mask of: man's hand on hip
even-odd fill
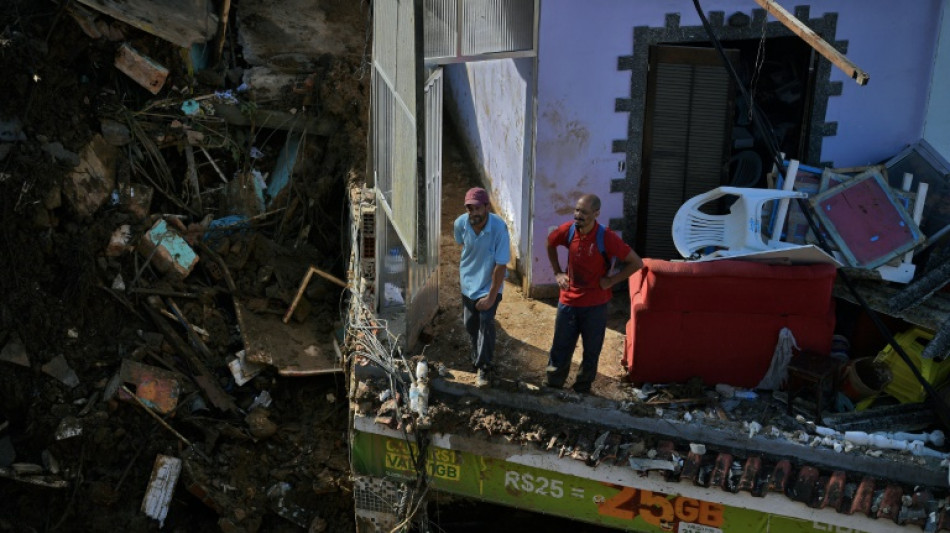
[[[475,305],[476,310],[481,311],[485,311],[489,309],[494,305],[495,301],[495,295],[486,296],[478,300]]]

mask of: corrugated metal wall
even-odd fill
[[[478,60],[477,56],[510,57],[519,53],[530,55],[534,53],[535,46],[534,31],[538,0],[425,0],[425,56],[427,61],[436,63]]]
[[[417,212],[418,198],[416,118],[416,78],[414,2],[410,0],[374,2],[373,84],[374,121],[373,127],[375,182],[381,207],[390,219],[410,257],[414,256],[417,243]]]

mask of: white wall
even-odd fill
[[[940,27],[940,35],[938,44],[933,77],[929,85],[930,89],[928,108],[925,119],[923,137],[946,159],[950,159],[950,89],[950,30],[950,0],[943,0]]]
[[[521,59],[507,59],[450,65],[445,68],[448,111],[461,130],[471,154],[479,166],[486,185],[495,200],[494,210],[508,221],[511,232],[512,247],[521,251],[526,217],[521,216],[527,211],[526,194],[529,158],[526,149],[529,145],[530,124],[527,119],[530,93],[533,89],[533,58]],[[444,209],[462,211],[463,198],[458,198],[458,206],[453,206],[450,199]]]

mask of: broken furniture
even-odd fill
[[[686,201],[679,209],[674,218],[672,228],[674,245],[679,253],[687,258],[709,247],[717,248],[715,254],[729,256],[748,252],[797,247],[797,245],[775,240],[764,240],[762,233],[762,209],[767,202],[780,199],[803,198],[808,197],[805,193],[781,190],[732,187],[723,186],[694,197]],[[703,211],[702,207],[727,195],[736,196],[736,201],[730,206],[728,215],[712,215]]]
[[[914,224],[920,227],[922,220],[929,187],[928,183],[918,180],[916,191],[912,192],[914,177],[912,173],[903,173],[900,189],[889,187],[882,190],[910,214]],[[853,181],[871,178],[876,174],[886,183],[888,172],[882,165],[845,170],[863,171],[859,174],[853,176],[825,169],[821,175],[820,188],[811,197],[821,194],[825,196],[832,195],[845,191],[845,187]],[[914,251],[908,251],[875,268],[877,274],[882,280],[908,284],[914,277],[916,266],[913,262]],[[827,241],[837,249],[837,241],[840,235],[823,232]],[[837,256],[843,263],[851,263],[839,252]],[[882,207],[875,205],[878,210]]]
[[[792,415],[793,400],[807,390],[813,391],[816,407],[814,421],[822,425],[823,400],[826,395],[835,396],[838,388],[838,362],[835,358],[812,352],[801,351],[794,354],[787,367],[788,377],[786,385],[787,399],[787,414]]]
[[[894,197],[880,172],[873,170],[812,197],[810,203],[816,216],[836,244],[843,257],[850,266],[867,269],[876,268],[910,251],[924,242],[924,237],[914,221],[901,204]]]
[[[755,387],[768,370],[779,333],[784,326],[791,330],[801,349],[823,354],[830,352],[835,319],[832,289],[836,274],[836,268],[829,264],[784,266],[734,260],[689,263],[644,259],[644,267],[629,279],[631,317],[627,324],[623,363],[627,371],[626,380],[641,383],[684,382],[697,375],[708,385],[720,383],[749,388]]]

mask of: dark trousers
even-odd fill
[[[493,306],[486,311],[478,311],[475,307],[476,301],[462,295],[463,309],[463,322],[470,337],[472,346],[471,358],[474,368],[489,370],[492,360],[496,336],[495,327],[495,315],[502,298],[502,294],[498,293]]]
[[[596,376],[599,358],[604,343],[607,318],[607,304],[588,307],[573,307],[558,303],[554,337],[550,353],[547,374],[547,385],[554,387],[562,387],[567,377],[578,337],[582,337],[583,356],[579,371],[573,386],[576,390],[588,391]]]

